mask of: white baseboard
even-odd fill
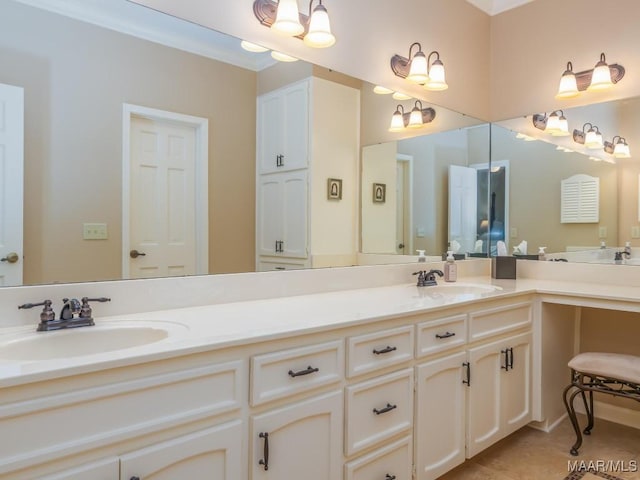
[[[594,409],[595,417],[601,419],[628,426],[633,428],[640,429],[640,411],[625,408],[598,401],[594,401]],[[585,414],[584,405],[579,401],[575,401],[576,412]]]
[[[549,433],[557,427],[569,414],[565,413],[555,420],[556,421],[551,422],[547,420],[540,422],[532,422],[527,425],[534,429],[542,431],[546,433]]]

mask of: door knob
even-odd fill
[[[134,259],[138,257],[139,256],[145,256],[146,254],[147,253],[140,252],[135,249],[134,249],[130,251],[130,257]]]
[[[2,262],[14,263],[18,262],[19,258],[19,256],[16,252],[12,252],[7,255],[7,256],[0,259]]]
[[[399,243],[398,245],[398,249],[404,249],[405,245],[403,243]]]

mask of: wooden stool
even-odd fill
[[[625,397],[640,401],[640,356],[609,353],[581,353],[572,358],[567,365],[571,368],[571,382],[565,389],[563,393],[564,403],[577,437],[576,441],[569,453],[576,456],[583,441],[574,406],[574,400],[578,393],[582,396],[588,420],[588,424],[583,433],[589,435],[594,425],[593,398],[593,391],[602,392],[616,396]],[[589,403],[587,400],[586,391],[589,391]]]

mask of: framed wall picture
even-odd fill
[[[342,180],[340,179],[329,178],[327,182],[327,198],[330,200],[342,200]]]
[[[378,183],[374,183],[373,186],[373,202],[376,203],[384,203],[386,200],[386,184]]]

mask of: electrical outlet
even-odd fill
[[[601,226],[598,231],[599,233],[599,238],[602,239],[607,237],[607,227]]]
[[[631,229],[631,238],[638,239],[636,238],[640,238],[640,226],[632,226]]]
[[[83,223],[83,239],[88,240],[103,240],[108,238],[107,223]]]

